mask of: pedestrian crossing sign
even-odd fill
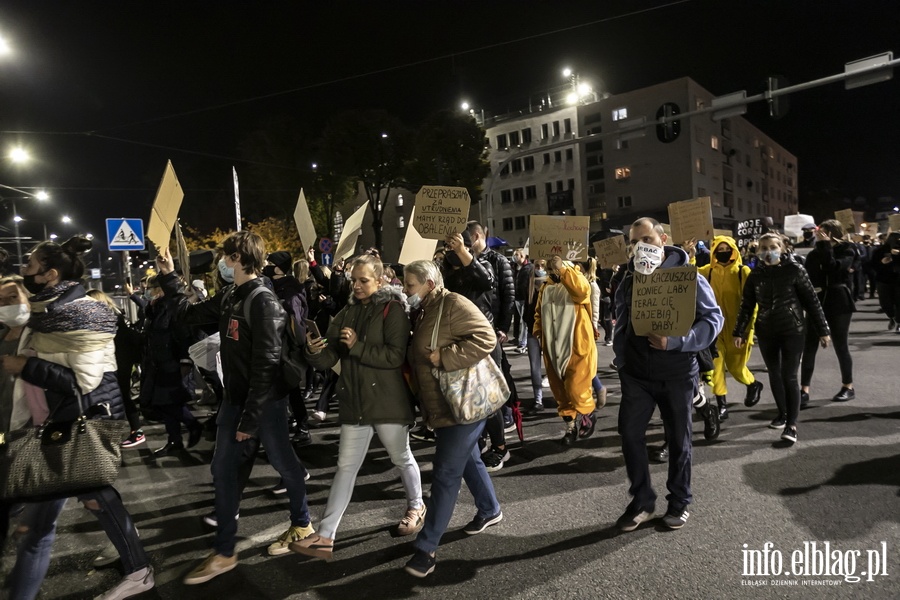
[[[143,220],[139,218],[120,218],[118,219],[106,219],[107,230],[108,246],[110,251],[122,251],[141,250],[145,249],[144,236]]]

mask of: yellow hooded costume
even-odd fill
[[[725,378],[726,369],[738,383],[749,386],[757,380],[747,368],[747,364],[752,347],[754,322],[756,313],[756,308],[747,330],[746,342],[742,349],[735,348],[731,333],[736,323],[742,301],[744,285],[746,285],[751,269],[743,264],[739,250],[734,239],[729,236],[715,236],[710,246],[711,264],[699,268],[698,273],[709,280],[716,299],[725,319],[725,325],[717,338],[716,347],[718,351],[718,357],[714,359],[713,388],[715,396],[724,396],[728,393]],[[732,249],[732,262],[726,265],[719,262],[716,257],[716,252],[722,242]]]
[[[597,407],[592,395],[591,383],[597,372],[597,351],[591,316],[591,287],[585,276],[576,270],[570,262],[564,262],[559,274],[561,282],[555,283],[549,280],[540,290],[535,310],[533,334],[541,343],[547,376],[551,390],[558,405],[558,414],[562,417],[576,418],[578,414],[584,415],[592,413]]]

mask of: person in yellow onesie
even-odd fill
[[[734,346],[731,332],[737,320],[743,295],[743,288],[746,283],[751,270],[748,266],[743,265],[738,246],[731,236],[717,236],[712,240],[710,264],[697,269],[700,275],[706,277],[711,285],[716,299],[725,319],[725,325],[717,338],[716,345],[718,356],[714,357],[714,367],[712,385],[719,409],[719,421],[727,420],[727,386],[725,380],[726,369],[736,381],[746,386],[747,390],[744,402],[747,407],[754,406],[759,400],[763,386],[746,367],[752,347],[748,343],[739,349]],[[748,329],[747,340],[753,340],[753,326],[754,314]]]
[[[584,439],[592,435],[596,425],[595,405],[591,383],[597,372],[597,351],[591,317],[591,287],[586,278],[569,262],[565,262],[558,256],[554,256],[548,264],[548,281],[539,292],[534,318],[533,334],[541,346],[547,375],[552,393],[558,405],[558,413],[566,424],[566,432],[560,443],[569,446],[579,438]]]

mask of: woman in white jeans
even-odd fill
[[[382,263],[374,257],[366,255],[356,260],[351,270],[352,293],[349,304],[334,318],[324,339],[308,335],[307,358],[315,369],[329,369],[340,361],[341,370],[336,393],[339,402],[341,430],[338,463],[325,511],[317,533],[290,545],[291,551],[331,561],[336,533],[350,500],[358,472],[368,450],[372,437],[376,433],[399,472],[407,495],[407,509],[397,528],[398,536],[412,535],[422,528],[426,511],[422,498],[420,471],[409,447],[408,427],[414,422],[411,406],[412,398],[401,369],[405,359],[411,329],[404,302],[396,288],[384,284]]]

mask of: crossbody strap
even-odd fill
[[[441,318],[444,301],[444,298],[442,298],[439,305],[438,310],[437,316],[434,327],[431,340],[431,345],[430,347],[432,351],[437,349],[437,341]]]

